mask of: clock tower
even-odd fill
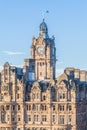
[[[32,42],[32,44],[30,50],[29,68],[32,68],[28,70],[31,76],[33,72],[34,79],[37,80],[51,79],[55,79],[55,73],[56,57],[56,51],[54,37],[50,38],[49,38],[47,25],[46,24],[44,20],[43,18],[43,20],[39,27],[39,34],[38,38],[33,37]]]

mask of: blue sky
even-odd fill
[[[24,58],[29,58],[29,50],[32,40],[32,36],[38,37],[39,29],[39,25],[42,21],[42,12],[44,12],[49,9],[49,13],[45,15],[45,20],[48,26],[49,34],[50,38],[53,34],[55,36],[55,40],[57,51],[57,60],[58,58],[57,65],[57,70],[59,74],[64,68],[69,67],[73,67],[87,70],[87,59],[86,61],[87,53],[87,0],[42,0],[44,1],[38,0],[4,0],[0,1],[0,66],[1,66],[7,61],[12,65],[22,66],[24,61]]]

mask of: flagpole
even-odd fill
[[[42,11],[42,17],[45,21],[45,15],[49,13],[49,10],[45,10],[47,11]]]

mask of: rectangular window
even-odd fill
[[[18,105],[18,110],[20,110],[20,105]]]
[[[13,105],[12,108],[13,112],[15,109],[15,105]]]
[[[6,107],[6,110],[9,110],[10,108],[10,106],[8,104]]]
[[[72,110],[72,106],[70,105],[68,105],[68,110],[71,111]]]
[[[64,115],[60,115],[59,118],[59,124],[64,124]]]
[[[28,121],[31,121],[31,115],[26,116],[28,117]]]
[[[1,113],[1,121],[4,122],[5,122],[5,113]]]
[[[31,105],[27,105],[27,110],[31,110]]]
[[[42,105],[41,107],[43,111],[46,111],[46,105]]]
[[[60,111],[64,111],[64,105],[59,104],[58,106],[59,110]]]
[[[54,115],[52,115],[52,122],[55,122],[56,120],[56,116]]]
[[[55,105],[53,105],[53,111],[57,110],[56,109]]]
[[[33,110],[36,111],[40,110],[39,109],[38,105],[34,104],[33,106]]]
[[[39,116],[38,115],[34,115],[34,120],[35,122],[39,121]]]
[[[72,120],[72,116],[70,114],[68,117],[68,122],[71,122]]]
[[[20,121],[21,121],[20,115],[19,114],[17,118],[19,122]]]
[[[46,115],[42,115],[42,121],[45,122],[47,121],[47,119]]]
[[[15,121],[15,116],[16,115],[12,114],[12,121]]]
[[[20,97],[19,93],[18,95],[17,93],[17,99],[21,98]]]

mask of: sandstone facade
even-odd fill
[[[32,42],[32,44],[30,50],[30,59],[25,59],[23,68],[19,68],[14,66],[9,65],[8,61],[4,64],[3,69],[0,74],[0,130],[87,130],[87,72],[72,68],[67,68],[65,69],[63,74],[56,78],[55,79],[56,63],[56,51],[54,35],[52,38],[49,38],[47,25],[46,24],[44,20],[43,21],[40,25],[39,32],[39,37],[37,38],[33,37]]]

